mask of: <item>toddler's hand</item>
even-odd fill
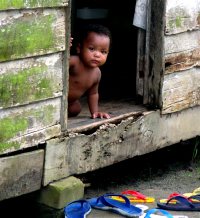
[[[109,119],[110,117],[111,116],[107,113],[101,112],[96,112],[92,114],[92,117],[93,119],[98,118],[102,118],[100,119],[104,118]]]
[[[70,48],[72,45],[73,38],[71,36],[70,41]]]

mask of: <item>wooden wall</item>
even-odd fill
[[[66,13],[68,4],[68,0],[54,0],[50,1],[44,0],[15,0],[11,1],[1,1],[0,8],[0,154],[9,152],[36,145],[43,142],[48,139],[59,135],[61,130],[61,107],[63,92],[63,78],[65,78],[65,68],[66,64],[64,59],[66,56],[65,52],[68,47],[66,44],[66,37],[69,23],[66,22]]]
[[[192,0],[188,1],[184,0],[167,0],[166,14],[165,37],[164,48],[165,46],[165,72],[162,90],[162,101],[163,107],[162,112],[163,114],[170,113],[183,110],[184,109],[198,105],[200,105],[200,35],[200,0]]]

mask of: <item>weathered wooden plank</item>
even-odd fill
[[[60,123],[60,108],[61,102],[60,98],[55,99],[43,102],[39,102],[38,104],[32,104],[25,106],[17,108],[18,107],[5,110],[0,110],[0,151],[4,151],[11,147],[16,149],[16,150],[20,148],[20,144],[23,142],[18,143],[14,142],[19,138],[21,141],[21,137],[31,133],[35,133],[44,129],[55,125]],[[39,142],[39,138],[44,139],[43,135],[39,133],[35,140]],[[31,140],[34,142],[34,139]]]
[[[137,66],[136,83],[136,90],[138,97],[141,96],[143,96],[144,90],[144,85],[145,65],[145,45],[144,47],[145,41],[145,30],[144,30],[140,28],[138,30],[138,34],[137,51]]]
[[[200,105],[200,68],[193,68],[188,70],[181,72],[165,75],[163,85],[162,93],[163,99],[163,105],[162,112],[163,114],[170,113],[182,110],[191,107],[198,105]]]
[[[10,60],[27,57],[52,53],[65,50],[65,14],[64,9],[38,9],[36,10],[28,10],[16,11],[0,12],[0,62]]]
[[[149,19],[150,19],[148,27],[149,29],[149,33],[146,40],[147,42],[149,39],[149,48],[146,48],[146,54],[145,67],[146,69],[144,81],[144,98],[143,103],[146,104],[150,105],[155,108],[160,108],[161,106],[161,100],[160,102],[161,96],[160,90],[161,88],[161,83],[163,75],[164,67],[164,60],[163,56],[164,50],[164,33],[165,23],[164,21],[165,7],[166,2],[162,0],[151,1],[149,0],[149,4],[151,5],[151,11]]]
[[[30,58],[18,61],[0,63],[0,108],[5,108],[25,104],[36,101],[57,97],[62,95],[62,54],[56,54],[52,55],[38,58]]]
[[[154,29],[155,28],[151,27],[152,22],[151,20],[152,16],[151,15],[153,7],[153,2],[149,0],[147,0],[146,3],[146,4],[148,7],[146,15],[146,28],[144,32],[144,45],[143,50],[144,48],[144,53],[143,62],[144,60],[143,72],[141,72],[141,74],[144,73],[143,75],[143,79],[142,83],[143,87],[143,94],[142,96],[143,104],[148,104],[150,99],[149,98],[149,82],[148,77],[150,69],[149,70],[149,65],[150,59],[149,61],[150,54],[149,54],[151,50],[150,49],[151,40],[150,36],[152,32]],[[137,42],[139,43],[139,41]],[[139,44],[137,45],[139,46]]]
[[[0,154],[7,154],[11,152],[22,150],[25,148],[29,148],[38,146],[39,144],[43,144],[50,139],[57,137],[59,137],[61,133],[61,128],[60,124],[52,126],[51,126],[32,133],[21,136],[16,138],[12,138],[12,139],[7,141],[7,143],[1,144],[0,142]],[[4,146],[1,146],[2,145]]]
[[[63,53],[63,89],[61,105],[61,118],[60,122],[61,122],[62,131],[66,131],[67,130],[68,112],[68,86],[67,86],[69,78],[69,61],[68,61],[70,57],[70,50],[69,46],[68,46],[64,52]],[[66,24],[70,24],[71,22],[71,7],[72,1],[69,2],[69,7],[66,8],[65,13],[65,22]],[[71,35],[71,25],[66,25],[67,29],[66,30],[67,34],[66,35],[66,39],[67,45],[69,45],[70,45]]]
[[[200,43],[199,45],[200,30],[195,30],[197,31],[186,32],[174,35],[167,36],[166,35],[164,39],[165,55],[177,52],[183,52],[189,50],[193,50],[199,48]]]
[[[176,34],[182,32],[184,32],[190,30],[199,29],[200,21],[200,10],[199,6],[200,4],[200,0],[192,0],[188,1],[184,0],[167,0],[166,15],[166,26],[165,33],[168,34]]]
[[[196,66],[200,67],[200,48],[195,49],[190,51],[187,51],[179,53],[175,53],[171,54],[165,56],[165,74],[172,73],[189,69]]]
[[[120,121],[129,117],[134,116],[135,118],[139,117],[142,113],[142,111],[137,112],[135,111],[132,112],[124,113],[120,115],[113,117],[109,118],[111,119],[102,120],[94,122],[90,122],[90,120],[86,123],[88,124],[83,124],[83,125],[70,128],[68,128],[68,133],[78,133],[85,132],[91,130],[95,128],[97,128],[102,125],[110,124],[114,123],[113,124],[120,122]]]
[[[70,175],[80,174],[99,169],[133,157],[148,153],[156,150],[196,136],[199,135],[200,129],[200,107],[195,107],[180,112],[170,114],[170,116],[166,115],[160,116],[160,110],[154,111],[144,112],[143,115],[136,120],[131,118],[131,117],[116,125],[108,125],[89,135],[83,134],[73,134],[61,140],[55,139],[50,141],[47,144],[45,156],[44,177],[44,186],[55,180],[61,179]]]
[[[44,150],[39,150],[35,151],[13,156],[1,158],[0,159],[0,201],[32,192],[40,189],[41,188],[41,184],[43,172],[44,154]]]
[[[58,7],[67,6],[69,1],[70,0],[50,0],[52,1],[46,0],[12,0],[11,1],[5,0],[0,0],[0,10],[18,9],[31,8],[49,7]]]

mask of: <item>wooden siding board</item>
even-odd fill
[[[38,146],[39,144],[43,144],[50,139],[57,137],[59,137],[61,132],[61,128],[60,124],[52,126],[40,130],[40,131],[35,132],[28,134],[15,138],[12,139],[6,142],[8,143],[6,145],[5,143],[3,147],[1,143],[0,144],[0,154],[8,154],[8,153],[17,151],[22,150],[26,148],[29,148]]]
[[[185,70],[186,71],[171,74],[165,75],[164,80],[162,93],[163,97],[163,107],[162,112],[163,114],[175,112],[191,107],[198,105],[200,105],[200,68],[191,68],[193,69]]]
[[[63,8],[59,9],[43,9],[15,11],[1,12],[0,13],[0,62],[22,58],[26,57],[42,55],[56,52],[65,50],[66,41],[65,36],[65,12]]]
[[[182,52],[180,53],[176,53],[170,54],[165,56],[165,74],[173,73],[176,72],[180,72],[184,70],[189,69],[196,66],[200,67],[200,46],[199,48],[189,51]]]
[[[44,129],[56,125],[60,123],[60,112],[61,98],[51,100],[47,101],[36,104],[31,104],[26,106],[13,108],[4,110],[0,110],[0,151],[6,150],[10,147],[15,147],[17,151],[18,147],[19,149],[20,144],[15,142],[17,139],[31,133],[35,133],[40,132]],[[40,138],[44,139],[42,133]],[[37,141],[39,141],[38,138],[37,136]],[[58,133],[56,131],[55,135]]]
[[[40,189],[42,180],[43,173],[44,155],[44,151],[42,150],[36,150],[38,151],[29,152],[22,154],[17,155],[8,157],[0,158],[0,201],[3,200],[29,193]]]
[[[168,35],[184,32],[190,30],[199,29],[200,21],[200,10],[199,6],[200,4],[200,0],[192,0],[188,1],[184,0],[167,0],[166,15],[166,25],[165,34],[170,34]]]
[[[16,144],[20,145],[17,150],[23,150],[24,148],[28,148],[38,146],[39,144],[43,144],[50,139],[54,138],[59,137],[61,132],[61,128],[60,124],[58,124],[53,126],[52,126],[42,129],[39,131],[28,134],[21,137],[15,138],[11,140],[10,139],[11,144]],[[8,153],[12,151],[16,151],[16,147],[10,147],[6,150],[2,151],[4,153]]]
[[[18,9],[29,8],[52,7],[58,7],[67,6],[69,1],[69,0],[35,0],[25,0],[27,1],[21,0],[10,0],[12,1],[4,0],[0,0],[0,10]]]
[[[14,106],[21,105],[36,101],[43,100],[50,98],[54,98],[62,95],[62,53],[36,58],[30,58],[18,61],[0,63],[0,108],[5,108]]]
[[[197,49],[195,48],[199,48],[200,44],[200,39],[199,41],[200,34],[200,30],[195,30],[197,31],[186,32],[174,35],[166,36],[165,35],[164,43],[165,51],[165,55],[171,54],[174,53],[178,53],[187,51]]]
[[[181,0],[167,0],[166,11],[166,20],[165,39],[164,43],[165,51],[165,73],[163,85],[162,90],[162,114],[171,113],[183,110],[184,109],[196,106],[200,104],[199,95],[200,89],[198,83],[200,81],[199,77],[200,55],[200,43],[199,39],[200,35],[200,6],[200,0],[193,0],[189,1]]]

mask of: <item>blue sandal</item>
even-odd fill
[[[158,207],[166,210],[181,211],[200,211],[200,203],[192,202],[189,199],[182,196],[176,196],[171,198],[165,203],[157,203],[157,205]],[[194,199],[198,200],[200,196],[198,195],[194,196],[189,197],[194,200]],[[178,202],[172,204],[171,201],[172,201],[175,200]]]
[[[157,212],[159,212],[165,216],[163,217],[171,218],[175,217],[166,211],[161,209],[154,209],[156,208],[152,209],[148,210],[148,211],[144,217],[145,218],[151,218],[151,214],[153,214]]]
[[[137,217],[141,215],[142,215],[143,211],[139,208],[135,206],[130,204],[130,201],[126,196],[118,194],[105,194],[105,195],[95,198],[89,199],[88,201],[92,207],[98,209],[102,210],[106,210],[110,211],[129,217]],[[120,202],[111,198],[114,196],[123,198],[125,202]]]
[[[87,202],[89,201],[83,200],[76,200],[78,201],[74,201],[68,204],[67,205],[64,209],[65,218],[85,218],[87,214],[89,214],[91,211],[91,205]]]

